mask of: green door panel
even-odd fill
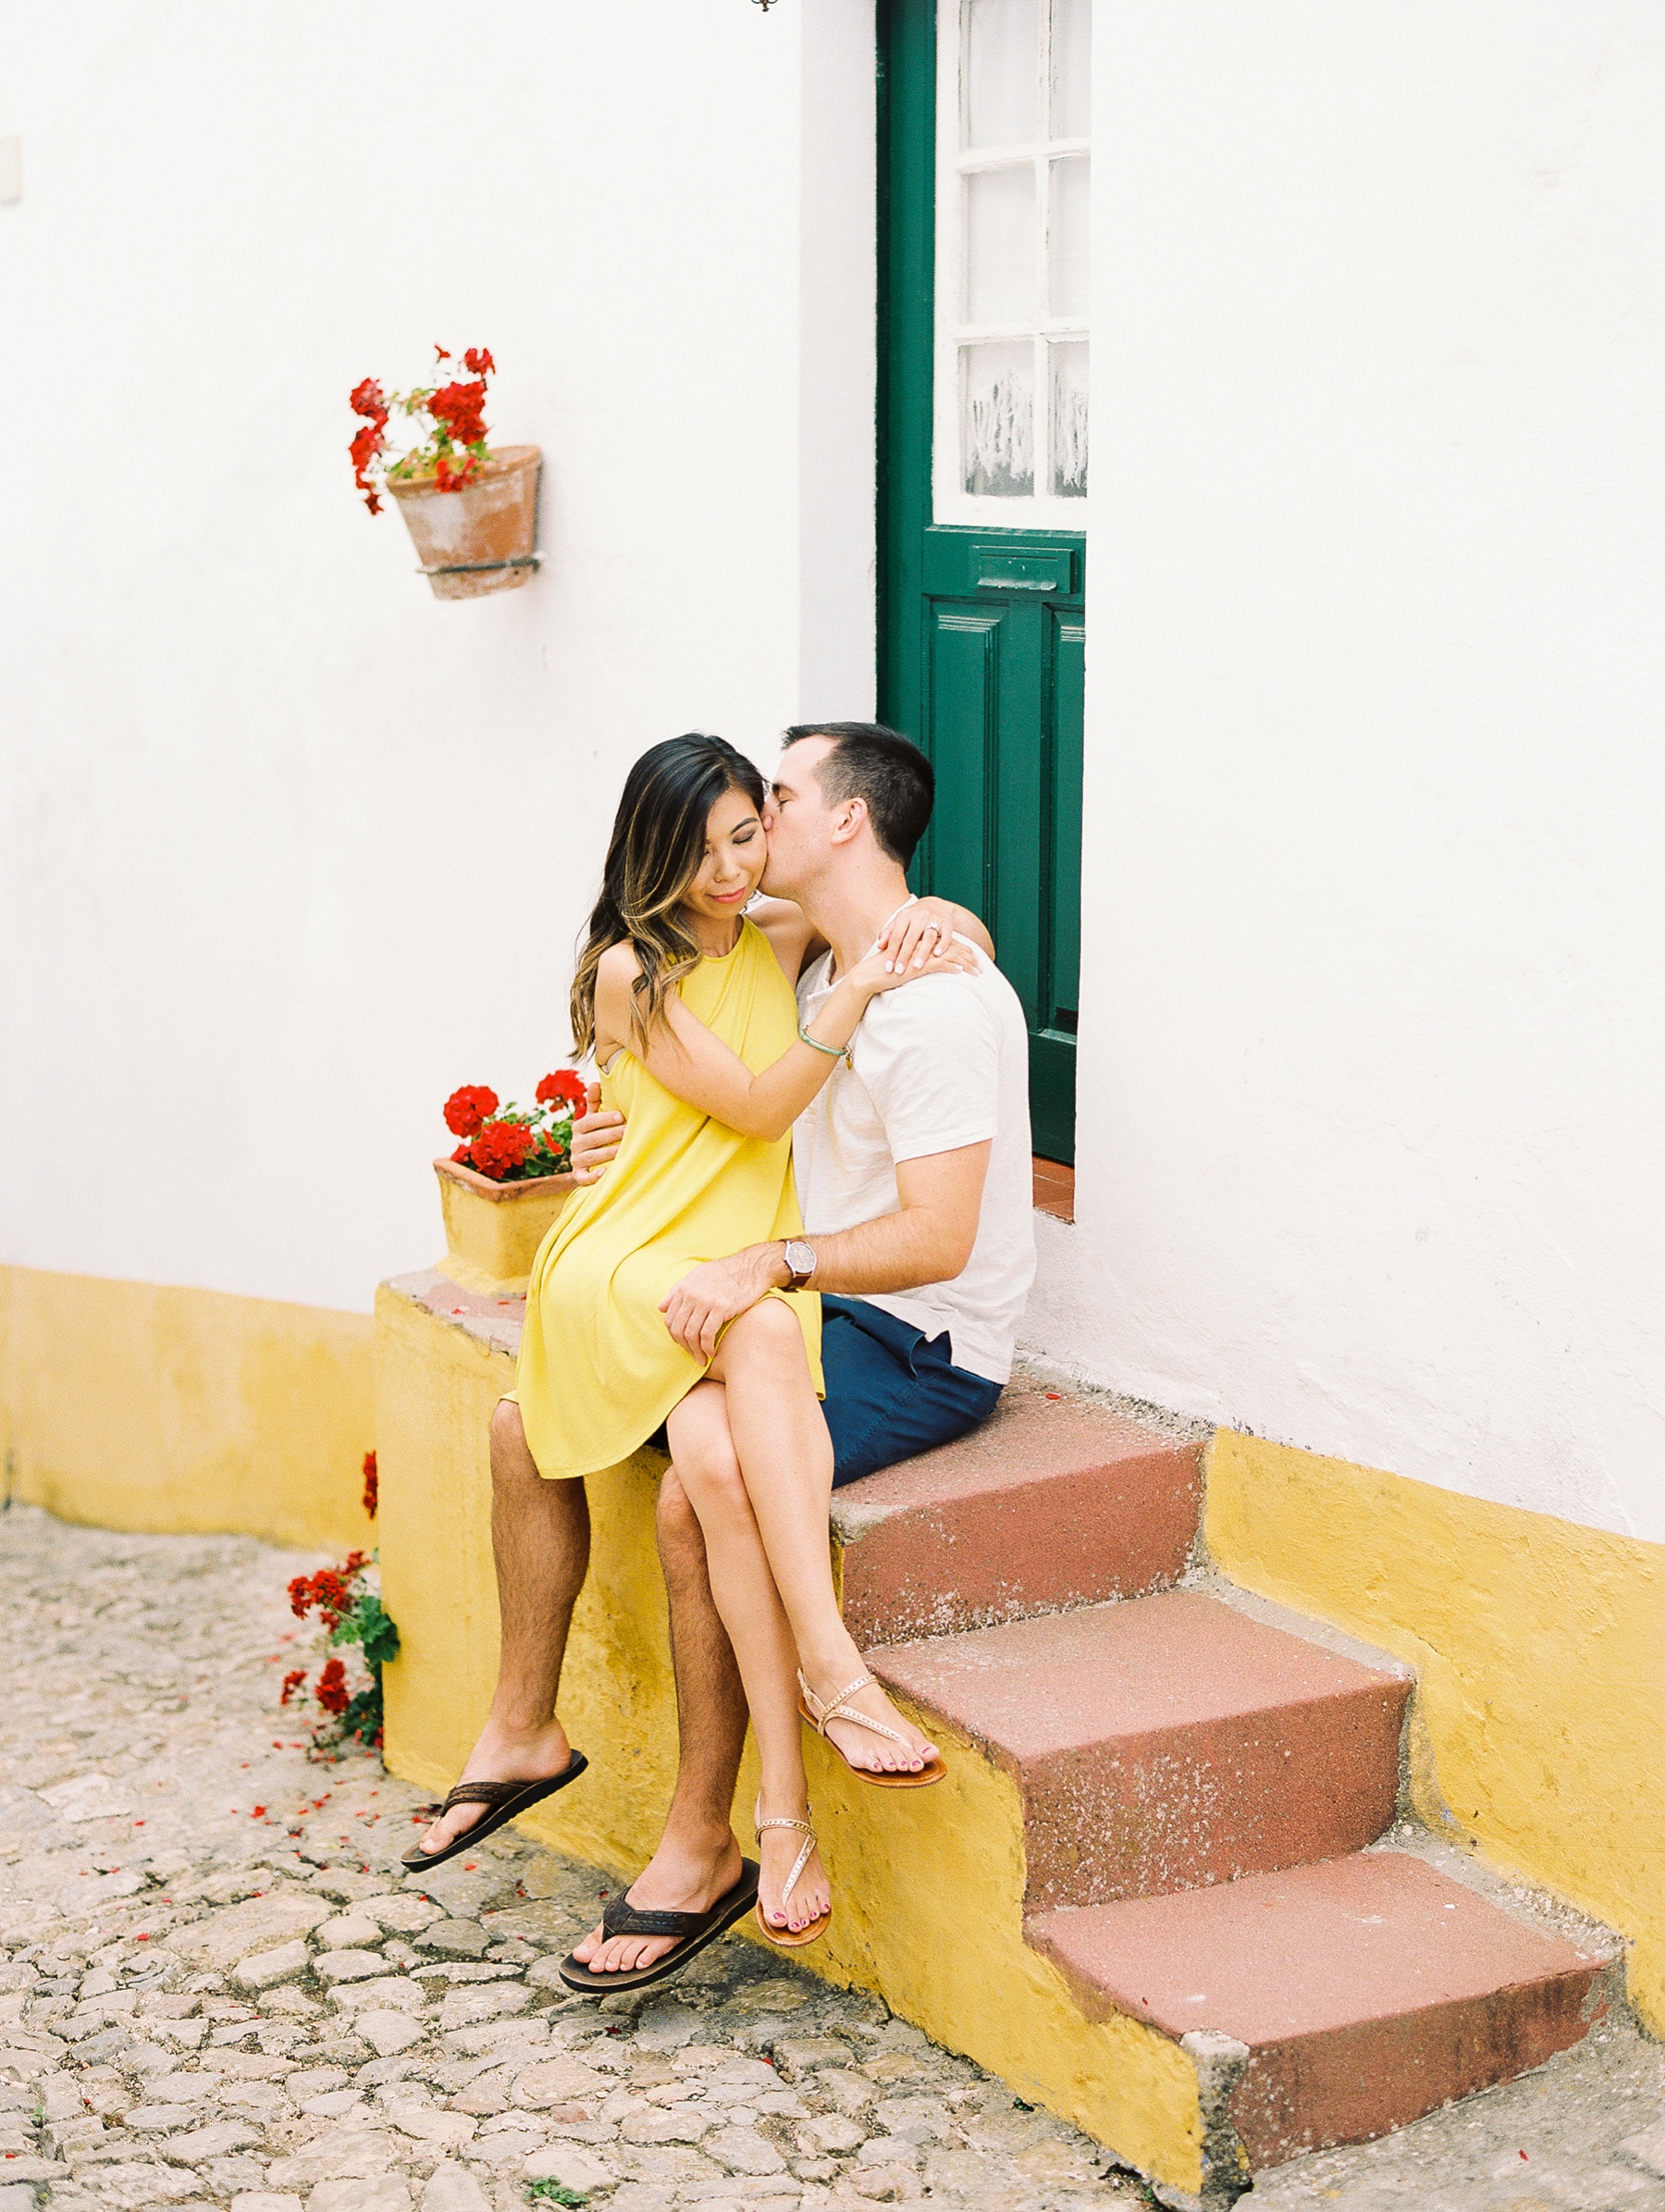
[[[954,898],[983,915],[1025,1010],[1030,1034],[1030,1102],[1036,1151],[1073,1162],[1079,917],[1085,538],[1072,533],[935,525],[931,513],[935,71],[935,0],[880,0],[880,714],[927,749],[939,778],[935,817],[909,875],[915,888]]]

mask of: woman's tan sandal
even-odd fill
[[[849,1706],[844,1701],[877,1679],[869,1672],[824,1702],[812,1691],[801,1669],[796,1674],[801,1695],[798,1707],[801,1717],[826,1738],[828,1723],[840,1720],[859,1725],[896,1744],[907,1756],[915,1756],[905,1736],[887,1724]],[[835,1742],[832,1745],[856,1776],[874,1786],[894,1788],[915,1788],[931,1786],[944,1778],[947,1769],[940,1754],[934,1753],[919,1771],[889,1772],[870,1769],[849,1760]]]
[[[435,1814],[438,1817],[458,1804],[477,1803],[488,1808],[483,1817],[447,1845],[430,1853],[418,1846],[401,1859],[404,1869],[414,1873],[439,1865],[477,1844],[545,1798],[576,1780],[586,1770],[588,1762],[583,1754],[574,1749],[566,1767],[558,1774],[535,1781],[462,1782],[453,1787]]]
[[[819,1842],[809,1822],[788,1818],[762,1819],[760,1797],[756,1803],[754,1824],[756,1838],[760,1846],[763,1831],[774,1828],[800,1830],[806,1838],[780,1896],[780,1909],[784,1912],[792,1892]],[[798,1931],[772,1925],[765,1916],[760,1896],[754,1910],[759,1927],[771,1943],[783,1947],[800,1947],[819,1939],[830,1923],[831,1909]]]

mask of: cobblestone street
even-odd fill
[[[598,2006],[561,1990],[553,1962],[596,1917],[608,1880],[505,1834],[414,1885],[399,1870],[419,1797],[363,1753],[314,1764],[278,1695],[282,1674],[313,1647],[284,1601],[299,1557],[239,1539],[110,1536],[17,1508],[0,1519],[6,1702],[0,1776],[0,2212],[224,2205],[251,2212],[523,2212],[532,2198],[635,2212],[689,2205],[831,2207],[914,2200],[1035,2212],[1152,2201],[1082,2137],[866,1999],[833,1991],[743,1939],[714,1946],[680,1982]],[[1371,2147],[1303,2160],[1263,2180],[1252,2200],[1281,2211],[1654,2212],[1665,2204],[1660,2051],[1621,2023],[1539,2073]]]
[[[685,2206],[833,2206],[916,2200],[1056,2210],[1146,2200],[1127,2177],[1104,2180],[1094,2145],[869,2001],[834,1991],[741,1938],[717,1944],[678,1982],[602,2004],[567,1996],[553,1963],[597,1917],[608,1879],[503,1833],[413,1886],[398,1868],[421,1796],[360,1752],[315,1765],[278,1698],[282,1674],[313,1648],[283,1596],[300,1558],[240,1539],[121,1536],[67,1526],[17,1507],[0,1522],[6,1697],[0,1792],[0,2212],[28,2212],[39,2193],[58,2212],[226,2202],[253,2212],[526,2212],[529,2182],[618,2212]]]

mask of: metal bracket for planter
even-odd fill
[[[498,572],[510,569],[535,567],[542,564],[544,558],[542,552],[535,551],[527,555],[512,557],[504,560],[420,567],[416,573],[427,576]]]

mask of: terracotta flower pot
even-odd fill
[[[466,1289],[513,1296],[524,1293],[536,1251],[576,1185],[571,1174],[499,1183],[450,1158],[434,1160],[447,1238],[447,1254],[440,1265],[447,1278]]]
[[[433,594],[441,599],[467,599],[518,587],[535,573],[526,557],[533,554],[541,450],[534,446],[506,446],[493,452],[474,482],[461,492],[437,490],[433,476],[401,480],[389,475],[384,487],[399,505],[425,571],[461,569],[465,573],[428,574]],[[467,564],[502,562],[522,560],[521,566],[485,566],[469,573]]]

